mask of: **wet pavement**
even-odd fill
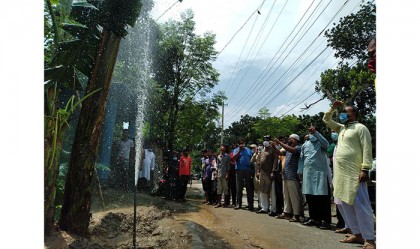
[[[341,243],[338,241],[346,237],[342,234],[334,234],[336,219],[334,216],[331,230],[324,230],[314,227],[308,227],[301,224],[277,219],[266,214],[258,214],[244,209],[238,210],[231,208],[214,208],[213,206],[201,204],[203,196],[201,181],[193,181],[192,185],[188,185],[186,205],[194,207],[195,212],[190,212],[178,213],[175,218],[177,221],[182,222],[193,236],[193,248],[302,248],[362,248],[361,244],[347,244]],[[207,238],[205,234],[205,229],[213,234]],[[305,211],[305,217],[308,217],[308,211],[306,206]],[[246,203],[245,190],[243,203]],[[254,207],[257,207],[256,201]]]

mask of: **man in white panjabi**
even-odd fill
[[[139,178],[143,178],[142,177],[146,178],[147,182],[147,186],[150,186],[151,182],[151,171],[153,171],[155,167],[155,159],[156,157],[152,150],[147,148],[144,150],[144,154],[143,167],[141,171],[140,170]]]

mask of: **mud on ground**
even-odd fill
[[[190,205],[193,203],[180,203],[162,200],[160,197],[153,197],[146,193],[137,193],[138,204],[136,216],[136,248],[229,248],[228,243],[213,232],[193,221],[177,220],[175,216],[199,211],[199,205]],[[133,205],[133,195],[111,190],[103,192],[104,203],[102,203],[101,198],[95,196],[92,207],[92,217],[89,227],[89,238],[82,238],[57,229],[51,236],[45,237],[45,244],[44,248],[72,248],[77,249],[86,248],[90,249],[133,248],[133,222],[134,218]]]

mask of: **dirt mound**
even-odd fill
[[[84,239],[74,236],[69,235],[62,231],[53,238],[49,238],[45,245],[46,248],[66,248],[79,249],[84,248],[91,249],[132,248],[133,242],[133,225],[134,215],[130,209],[117,209],[111,211],[95,214],[89,226],[90,238]],[[142,207],[137,211],[136,224],[136,242],[137,248],[187,248],[192,238],[185,229],[174,221],[172,214],[168,211],[161,211],[154,207]]]

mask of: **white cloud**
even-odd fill
[[[278,20],[275,22],[286,0],[277,0],[262,32],[257,36],[275,0],[266,0],[260,10],[261,16],[255,13],[243,28],[218,57],[214,65],[220,74],[219,83],[214,92],[221,90],[226,92],[229,105],[224,111],[229,115],[227,121],[239,120],[240,116],[246,113],[255,116],[261,108],[265,106],[274,110],[283,105],[293,106],[293,103],[301,101],[313,92],[315,82],[319,77],[320,73],[333,66],[336,60],[329,49],[324,53],[296,79],[291,84],[290,81],[318,55],[326,46],[326,38],[320,33],[346,1],[332,1],[319,18],[298,44],[295,44],[327,5],[329,1],[314,1],[307,14],[301,23],[286,42],[286,39],[310,5],[314,0],[289,0]],[[196,32],[200,34],[209,31],[215,32],[217,41],[215,48],[220,51],[263,1],[249,0],[234,0],[230,1],[220,0],[209,1],[201,0],[185,0],[177,4],[158,21],[164,22],[170,18],[179,19],[179,13],[189,8],[195,12]],[[347,15],[359,4],[360,0],[350,0],[333,22],[337,22],[340,17]],[[154,10],[154,16],[158,16],[171,6],[175,1],[159,1]],[[319,2],[320,4],[299,35],[288,45],[295,34]],[[320,96],[316,94],[289,113],[299,114],[303,104],[318,100]],[[306,114],[318,113],[318,108],[325,112],[326,103],[320,102],[309,110]],[[292,65],[312,42],[317,38],[313,45],[296,64]],[[273,56],[278,52],[284,42],[283,47],[273,61]],[[282,57],[273,65],[270,61],[274,62],[283,53]],[[254,50],[250,52],[254,41],[256,41]],[[289,82],[290,84],[279,94],[280,90],[285,87]],[[282,77],[281,76],[290,68],[289,72]],[[254,21],[255,25],[251,32]],[[274,97],[273,101],[267,102]],[[333,27],[331,22],[329,28]],[[273,30],[269,33],[272,26]]]

